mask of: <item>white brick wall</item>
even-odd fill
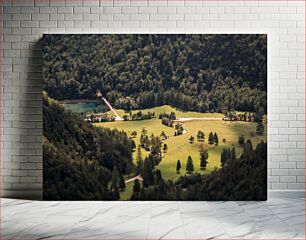
[[[61,1],[55,0],[3,0],[3,42],[1,51],[3,51],[2,79],[3,84],[2,93],[3,104],[2,115],[2,159],[1,163],[3,196],[32,196],[41,194],[42,184],[42,117],[41,88],[42,84],[41,69],[41,45],[39,41],[43,33],[268,33],[269,51],[269,78],[268,87],[269,109],[269,138],[268,181],[270,190],[304,190],[305,186],[304,170],[305,166],[305,64],[304,60],[305,54],[305,9],[303,1],[207,1],[193,0],[189,1],[177,0],[160,1],[154,0],[74,0]]]

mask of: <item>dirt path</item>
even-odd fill
[[[177,119],[173,121],[175,122],[180,122],[195,121],[210,121],[212,120],[221,121],[224,119],[220,118],[177,118]]]
[[[104,98],[102,98],[105,103],[109,108],[116,116],[115,120],[118,121],[123,121],[124,119],[120,117],[118,113],[114,110],[110,103],[103,97]]]
[[[137,176],[136,176],[132,178],[125,181],[125,183],[128,183],[136,180],[137,178],[139,181],[143,181],[143,178],[139,175]]]

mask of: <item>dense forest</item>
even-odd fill
[[[53,99],[93,99],[98,89],[116,107],[128,110],[145,108],[167,104],[186,110],[191,110],[203,112],[212,111],[221,112],[234,110],[249,111],[257,111],[260,107],[267,111],[267,35],[246,34],[210,35],[110,35],[44,35],[43,64],[44,88]]]
[[[43,147],[43,158],[44,166],[43,170],[44,178],[44,199],[55,200],[115,200],[119,199],[118,190],[109,188],[109,183],[113,177],[115,167],[119,177],[132,171],[133,167],[132,160],[132,140],[128,137],[126,133],[106,128],[97,128],[74,115],[69,111],[65,111],[64,108],[56,103],[44,93],[43,102],[43,128],[44,132]]]
[[[132,196],[132,200],[218,200],[267,200],[267,174],[266,170],[267,166],[267,143],[260,142],[254,150],[250,139],[245,143],[243,152],[239,159],[235,156],[234,149],[224,158],[223,167],[217,170],[215,170],[210,174],[203,175],[198,173],[182,176],[175,182],[163,180],[160,172],[155,170],[153,172],[156,176],[154,177],[155,181],[151,182],[150,186],[139,188],[136,181],[134,185],[134,191]],[[147,177],[144,174],[144,181]]]

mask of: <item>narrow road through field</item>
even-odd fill
[[[120,117],[118,113],[114,110],[110,103],[103,97],[104,98],[102,98],[105,103],[109,108],[116,116],[115,120],[118,121],[123,121],[124,119]]]
[[[143,181],[143,178],[139,175],[137,176],[136,176],[132,178],[125,181],[125,183],[128,183],[136,180],[137,178],[139,181]]]

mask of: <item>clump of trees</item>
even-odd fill
[[[170,127],[173,127],[173,123],[175,119],[176,121],[176,116],[174,112],[171,112],[170,114],[163,112],[165,113],[161,113],[159,116],[159,119],[161,119],[162,124]]]
[[[193,160],[192,160],[191,156],[188,156],[186,166],[186,172],[188,173],[192,173],[194,170]]]
[[[200,152],[200,169],[202,170],[206,170],[208,157],[209,156],[208,151],[208,150],[206,147],[205,149],[202,143],[200,146],[199,154]]]
[[[199,142],[203,142],[205,138],[205,136],[204,132],[203,132],[199,130],[197,135],[197,139]]]
[[[218,145],[219,143],[218,137],[217,133],[214,133],[214,134],[211,132],[210,132],[208,140],[208,143],[212,145],[213,144]]]
[[[155,113],[156,112],[151,112],[143,113],[142,111],[138,111],[138,112],[132,114],[132,113],[131,111],[129,115],[125,114],[123,117],[123,119],[126,121],[130,121],[128,120],[132,121],[147,120],[151,119],[156,118]]]
[[[177,123],[175,126],[175,130],[176,130],[174,134],[174,136],[178,136],[183,134],[184,132],[184,128],[182,124],[181,123]]]

